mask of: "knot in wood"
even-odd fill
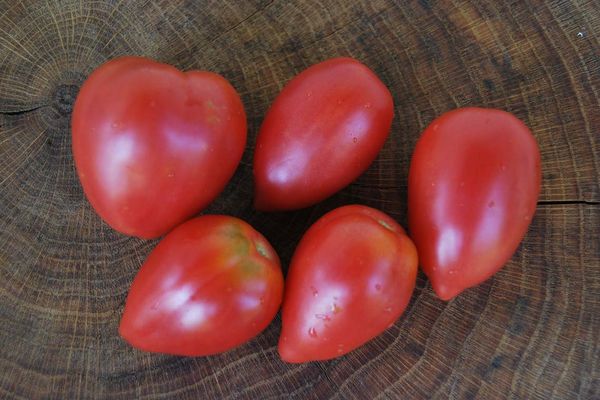
[[[59,84],[56,89],[53,96],[52,101],[53,107],[57,110],[60,115],[65,116],[70,116],[77,95],[79,91],[79,85],[71,84]]]

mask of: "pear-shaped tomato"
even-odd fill
[[[190,356],[208,355],[225,351],[246,342],[263,330],[272,320],[279,308],[283,293],[283,278],[277,255],[265,238],[245,222],[233,217],[209,215],[193,219],[176,228],[165,237],[150,254],[134,280],[128,296],[119,329],[121,336],[134,346],[147,351]]]
[[[541,183],[540,155],[537,143],[527,126],[513,115],[500,110],[476,108],[463,108],[446,113],[432,122],[423,133],[416,146],[410,168],[408,189],[410,233],[417,247],[421,266],[431,282],[433,289],[441,299],[448,300],[466,289],[487,279],[500,269],[513,254],[525,234],[534,214]]]
[[[385,330],[398,319],[407,306],[415,285],[417,269],[417,255],[415,247],[402,228],[392,218],[381,212],[365,206],[353,205],[338,208],[321,217],[304,235],[293,256],[286,281],[286,289],[282,313],[282,329],[279,345],[279,352],[282,359],[288,362],[301,362],[330,359],[344,354],[362,345]]]
[[[266,116],[258,135],[254,157],[255,205],[257,209],[268,211],[297,209],[309,206],[325,199],[349,184],[365,171],[378,154],[388,136],[393,116],[393,99],[387,88],[369,68],[354,59],[346,58],[336,58],[312,66],[299,74],[289,82],[274,101]]]

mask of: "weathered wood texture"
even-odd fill
[[[450,0],[390,1],[262,1],[23,1],[1,0],[0,5],[0,398],[167,398],[186,399],[209,398],[477,398],[600,399],[600,133],[600,4],[596,1],[468,1]],[[501,108],[514,113],[531,127],[540,144],[543,162],[543,186],[538,210],[528,234],[512,260],[493,279],[447,303],[436,299],[422,274],[408,310],[396,325],[361,349],[331,362],[290,365],[280,362],[276,350],[280,318],[255,340],[227,354],[204,358],[184,358],[145,354],[128,347],[117,335],[117,326],[128,287],[141,263],[156,242],[125,237],[112,231],[98,218],[85,199],[74,171],[69,124],[72,102],[82,81],[96,66],[113,57],[128,54],[144,55],[187,69],[209,69],[225,75],[241,93],[249,118],[249,145],[239,169],[225,191],[206,212],[240,215],[266,234],[287,264],[299,236],[316,218],[337,205],[357,202],[380,208],[406,224],[407,174],[411,153],[421,130],[438,114],[458,106],[476,105]],[[313,63],[338,55],[354,56],[373,68],[394,94],[396,112],[391,135],[378,159],[359,180],[328,201],[301,212],[261,215],[252,209],[251,161],[256,132],[269,104],[289,78]]]

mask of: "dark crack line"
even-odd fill
[[[0,115],[2,115],[15,116],[25,114],[39,109],[48,106],[47,104],[40,104],[42,105],[37,105],[30,108],[20,110],[12,111],[0,111]]]
[[[596,201],[576,200],[550,200],[546,201],[538,201],[537,205],[540,206],[564,205],[579,205],[577,204],[586,205],[600,205],[600,201]]]
[[[204,48],[208,46],[212,45],[221,38],[225,36],[231,32],[235,30],[243,24],[254,17],[258,14],[263,12],[273,4],[275,0],[271,0],[270,2],[261,8],[255,10],[238,22],[224,31],[216,35],[216,37],[212,38],[207,44]]]

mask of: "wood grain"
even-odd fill
[[[18,1],[0,0],[0,397],[25,399],[130,398],[150,399],[247,398],[261,399],[320,398],[360,399],[427,398],[600,399],[600,94],[600,4],[596,1],[471,1],[447,0],[391,1],[264,1]],[[538,209],[528,234],[510,262],[495,277],[446,304],[435,298],[423,274],[406,314],[388,331],[355,352],[330,362],[290,365],[280,362],[275,348],[281,323],[279,318],[252,342],[225,354],[203,358],[184,358],[147,354],[132,349],[117,336],[117,326],[128,287],[141,263],[156,243],[120,236],[101,221],[84,198],[73,167],[69,121],[73,101],[84,78],[103,61],[125,54],[143,55],[187,69],[207,69],[224,74],[241,93],[249,119],[249,145],[239,169],[223,194],[205,212],[230,214],[244,218],[267,236],[287,263],[304,229],[325,212],[341,204],[361,203],[383,209],[405,225],[407,173],[411,154],[420,132],[438,114],[457,107],[471,105],[502,108],[514,113],[531,127],[540,145],[543,162],[543,186]],[[293,213],[266,214],[253,211],[251,161],[257,131],[269,103],[292,76],[315,62],[339,55],[354,56],[373,68],[394,94],[396,113],[390,137],[376,162],[353,184],[324,203]]]

